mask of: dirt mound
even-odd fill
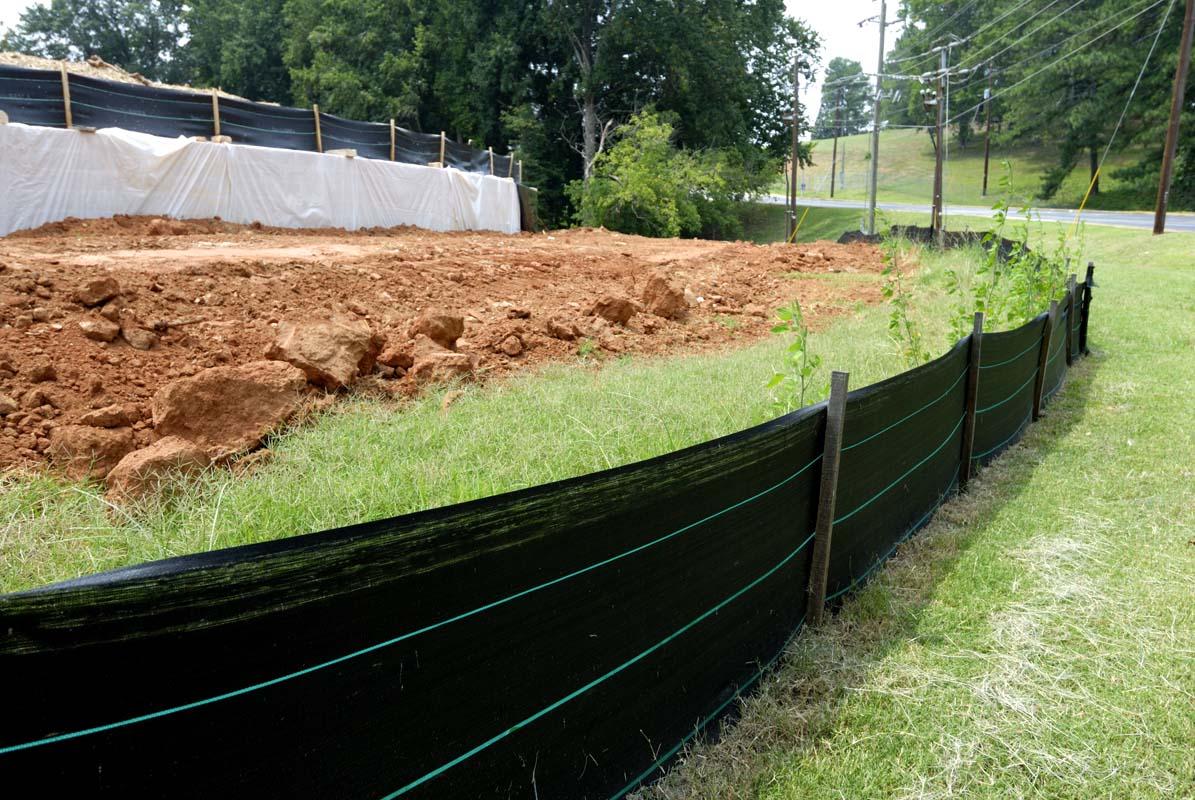
[[[43,462],[56,428],[82,423],[84,415],[116,405],[140,449],[167,432],[153,430],[149,402],[162,387],[214,367],[237,367],[261,360],[285,322],[324,319],[336,312],[377,334],[381,353],[366,386],[400,397],[417,391],[426,380],[498,375],[551,360],[571,360],[583,352],[657,354],[731,346],[768,335],[773,309],[797,297],[814,324],[863,302],[880,302],[881,253],[870,245],[821,243],[793,246],[643,238],[585,229],[538,234],[434,233],[407,227],[357,232],[272,229],[213,220],[174,221],[137,216],[100,220],[68,220],[0,239],[0,466]],[[667,319],[638,304],[656,274],[664,275],[688,306],[683,319]],[[462,321],[454,350],[440,353],[416,320],[429,312],[452,317],[448,338],[458,334],[455,317]],[[622,324],[584,313],[608,296],[635,300],[636,312]],[[75,449],[105,445],[106,464],[128,443],[126,435],[76,434]],[[818,273],[860,273],[859,281],[817,280]],[[421,351],[412,331],[428,343]]]

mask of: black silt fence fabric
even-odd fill
[[[317,151],[314,117],[312,111],[220,98],[221,133],[230,136],[233,142],[259,146],[306,151]]]
[[[0,599],[0,668],[9,686],[19,686],[0,718],[0,771],[10,785],[38,785],[57,795],[207,797],[218,795],[354,797],[620,797],[657,770],[756,680],[803,621],[825,421],[824,403],[735,435],[628,467],[452,507],[290,539],[147,564]]]
[[[965,409],[969,343],[964,339],[945,355],[932,362],[882,382],[850,393],[847,400],[830,563],[827,581],[827,600],[835,600],[863,581],[903,539],[924,525],[941,502],[955,490],[962,451],[962,426]]]
[[[115,127],[166,137],[187,136],[209,136],[214,132],[211,99],[210,95],[160,89],[93,79],[73,74],[70,78],[72,121],[77,126],[98,128]]]
[[[26,69],[0,65],[0,109],[7,113],[11,122],[54,127],[65,127],[65,107],[63,102],[61,78],[60,73],[54,71]]]
[[[1060,388],[1067,370],[1067,331],[1071,323],[1071,317],[1065,297],[1059,305],[1058,315],[1052,330],[1050,342],[1050,348],[1047,358],[1043,396],[1043,403],[1047,402]]]
[[[973,457],[979,464],[986,464],[1018,441],[1031,422],[1034,392],[1042,344],[1043,332],[1047,314],[1042,314],[1028,323],[1008,332],[983,334],[977,395],[977,410]]]
[[[321,134],[324,150],[351,148],[356,150],[359,156],[370,158],[388,160],[390,156],[390,129],[388,124],[369,123],[353,121],[321,113]]]
[[[440,160],[440,135],[427,134],[401,129],[396,129],[396,160],[401,162],[418,164],[424,166]]]

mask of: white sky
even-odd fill
[[[858,21],[879,14],[879,0],[786,0],[786,9],[791,16],[804,20],[822,35],[823,42],[822,61],[824,65],[837,56],[859,61],[866,72],[874,72],[878,46],[877,27],[874,23],[859,27]],[[0,30],[15,25],[19,18],[20,12],[39,0],[0,0]],[[820,104],[822,77],[811,85],[803,87],[802,100],[808,118],[813,119]],[[890,51],[900,30],[899,26],[889,25],[885,41],[886,50]],[[900,1],[888,0],[889,17],[894,17]]]

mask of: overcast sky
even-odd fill
[[[786,8],[790,15],[804,20],[820,33],[823,41],[822,66],[835,57],[843,57],[859,61],[867,73],[875,70],[878,43],[875,23],[859,27],[857,23],[879,13],[879,0],[786,0]],[[21,12],[36,0],[0,0],[0,29],[15,25]],[[813,118],[820,103],[822,81],[820,74],[818,80],[803,90],[802,99],[809,118]],[[886,38],[886,49],[890,50],[900,30],[899,26],[889,26]],[[889,0],[889,16],[894,16],[899,0]]]

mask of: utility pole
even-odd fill
[[[1188,70],[1190,66],[1192,50],[1192,41],[1195,36],[1195,0],[1187,0],[1185,18],[1173,91],[1172,103],[1157,198],[1153,233],[1157,235],[1164,234],[1173,166],[1177,146],[1181,113],[1184,101]]]
[[[944,90],[943,85],[947,68],[947,47],[943,45],[940,49],[940,69],[937,76],[937,82],[935,106],[936,114],[936,132],[935,145],[936,155],[933,190],[933,205],[931,221],[931,229],[935,239],[940,243],[942,231],[942,211],[944,143],[943,139],[944,123]]]
[[[833,198],[835,194],[835,182],[837,170],[838,158],[838,140],[841,130],[841,116],[843,101],[843,95],[844,89],[840,87],[837,94],[837,98],[835,114],[834,142],[833,147],[830,192],[830,197]]]
[[[876,215],[880,123],[881,119],[882,75],[884,66],[886,17],[886,0],[881,0],[879,19],[879,44],[873,104],[873,127],[871,139],[870,179],[867,234],[872,235],[876,234]]]
[[[984,100],[985,112],[985,137],[983,178],[982,191],[982,197],[987,195],[989,176],[990,148],[991,120],[991,107],[992,103],[991,86],[991,69],[990,66],[985,70],[987,78],[987,84],[985,88]]]
[[[786,241],[791,242],[794,238],[795,229],[797,224],[797,186],[799,167],[799,130],[800,112],[799,89],[799,75],[800,65],[799,58],[794,58],[793,75],[792,118],[791,161],[789,185],[788,210],[788,226]]]

